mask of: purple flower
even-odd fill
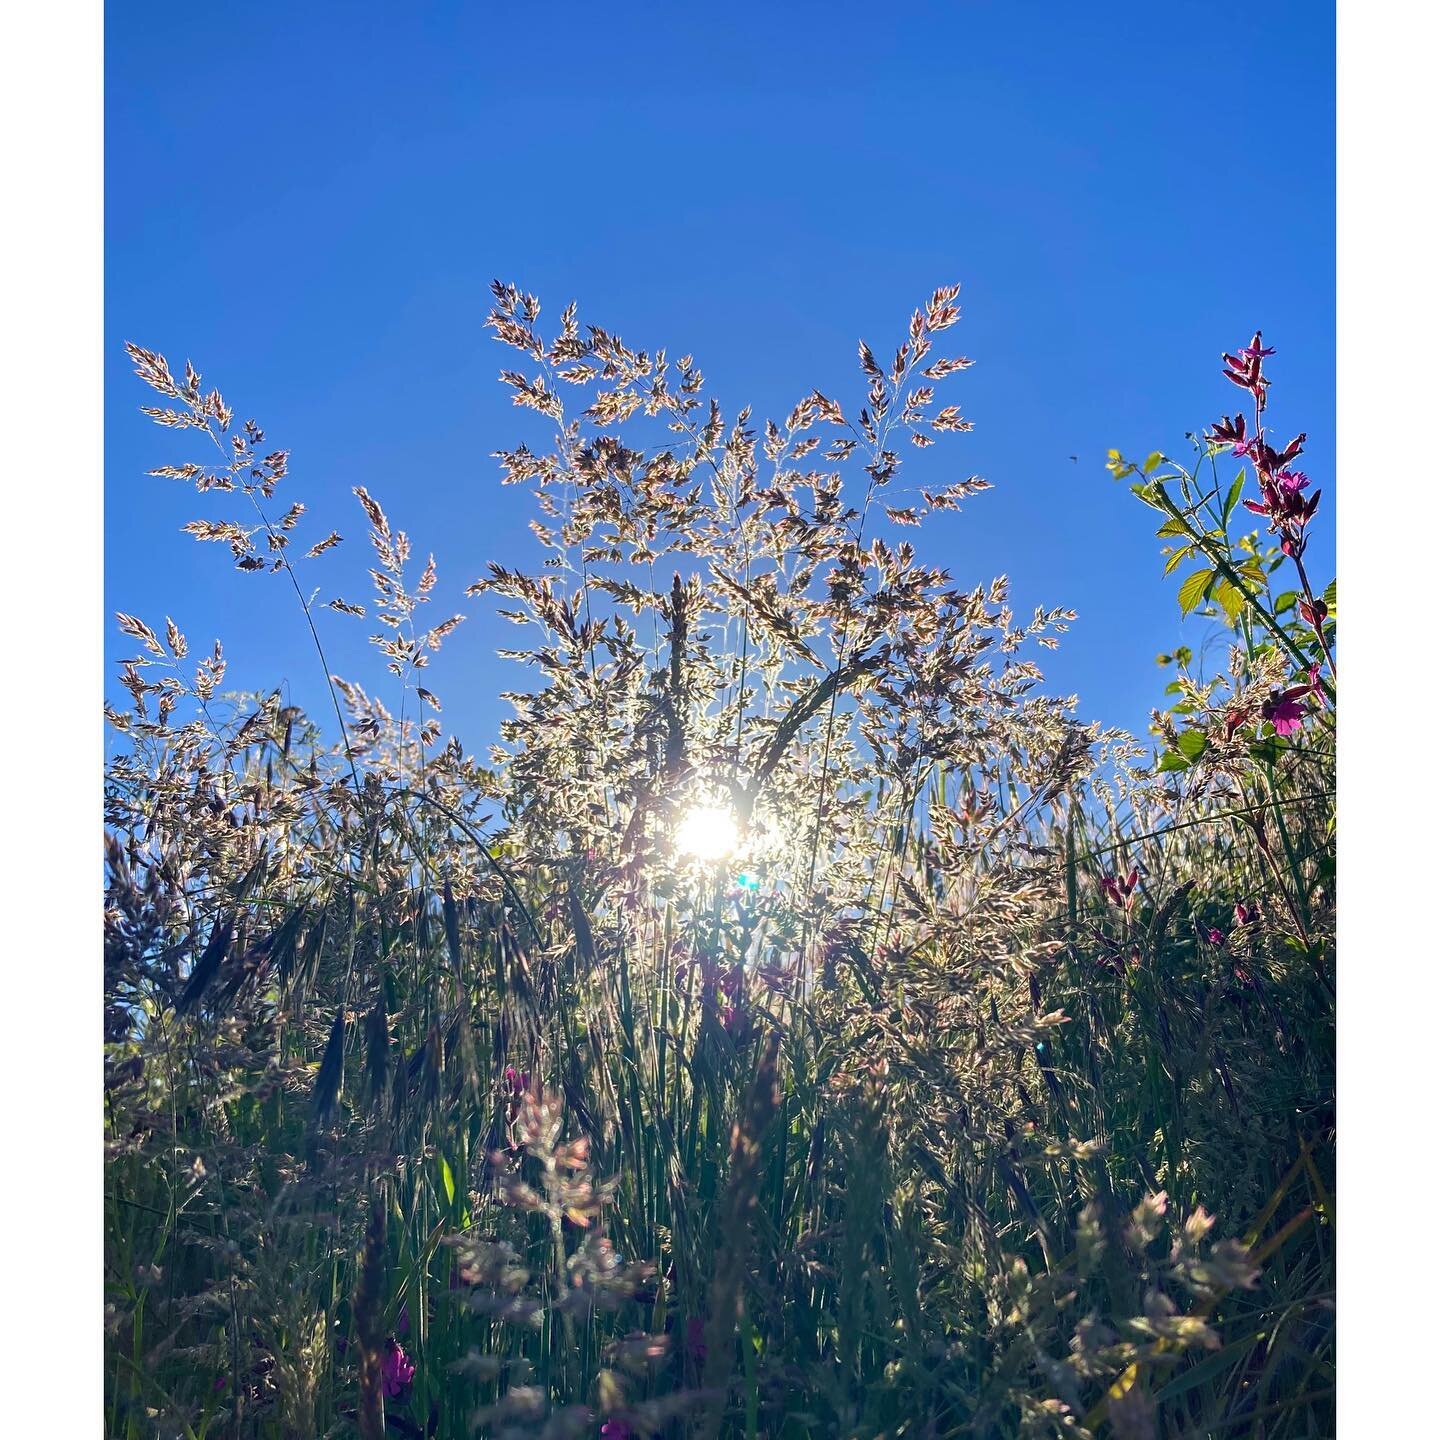
[[[638,1440],[637,1433],[626,1421],[618,1419],[610,1419],[603,1424],[600,1431],[601,1440]]]
[[[1223,948],[1226,944],[1228,938],[1223,931],[1215,927],[1209,927],[1206,932],[1206,939],[1210,944],[1219,948]]]
[[[1123,909],[1128,909],[1131,903],[1132,893],[1139,878],[1138,869],[1133,868],[1126,877],[1108,875],[1101,878],[1101,885],[1110,900],[1117,906]]]
[[[1260,434],[1247,439],[1247,423],[1243,413],[1232,416],[1222,416],[1220,421],[1215,423],[1205,437],[1209,443],[1217,445],[1230,445],[1234,456],[1250,456],[1261,438]]]
[[[1287,691],[1274,694],[1264,705],[1261,713],[1273,726],[1277,735],[1287,739],[1301,729],[1305,715],[1305,710],[1298,697]]]
[[[507,1065],[504,1072],[504,1080],[512,1095],[516,1097],[524,1095],[530,1089],[530,1077],[528,1071],[518,1071],[512,1066]]]
[[[1318,665],[1312,665],[1309,669],[1306,680],[1283,691],[1274,691],[1262,708],[1262,716],[1271,722],[1277,735],[1287,738],[1300,730],[1306,715],[1306,701],[1321,694]]]
[[[1270,382],[1263,374],[1263,360],[1274,353],[1274,348],[1264,348],[1261,343],[1261,334],[1258,330],[1249,344],[1234,355],[1226,353],[1222,356],[1225,367],[1224,376],[1233,383],[1251,393],[1257,402],[1257,410],[1265,409],[1265,392]]]
[[[407,1391],[414,1378],[416,1367],[399,1343],[392,1338],[387,1340],[385,1354],[381,1363],[382,1390],[387,1398],[398,1398]]]

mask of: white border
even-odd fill
[[[101,704],[102,12],[99,0],[48,0],[0,6],[0,307],[0,410],[4,416],[4,593],[0,611],[8,634],[0,708],[3,816],[0,820],[0,957],[3,973],[0,1093],[7,1174],[0,1188],[0,1229],[6,1251],[0,1333],[12,1367],[5,1386],[3,1430],[12,1435],[93,1435],[102,1432],[101,906],[99,849],[102,754]]]
[[[1384,0],[1341,0],[1338,19],[1339,308],[1338,319],[1339,614],[1346,685],[1340,724],[1339,1149],[1339,1415],[1341,1436],[1418,1435],[1433,1411],[1433,1304],[1440,1262],[1428,1233],[1438,1177],[1436,1101],[1440,1085],[1440,922],[1434,910],[1440,879],[1435,626],[1440,615],[1436,482],[1429,473],[1436,400],[1436,200],[1429,151],[1439,123],[1434,65],[1440,33],[1435,6]]]

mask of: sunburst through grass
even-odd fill
[[[324,726],[271,691],[226,696],[220,645],[194,663],[180,625],[122,615],[130,709],[108,714],[121,738],[106,781],[106,1433],[118,1437],[426,1436],[1049,1437],[1330,1433],[1334,1370],[1333,767],[1335,597],[1300,568],[1315,503],[1259,425],[1269,383],[1259,337],[1225,365],[1255,401],[1254,430],[1230,420],[1197,444],[1193,466],[1112,459],[1194,565],[1180,598],[1229,637],[1229,663],[1206,675],[1181,653],[1152,746],[1076,720],[1074,701],[1045,695],[1038,659],[1072,618],[1059,606],[1017,617],[1004,578],[958,580],[922,553],[929,518],[983,493],[984,480],[941,478],[929,447],[970,429],[958,405],[936,397],[970,362],[940,349],[959,316],[956,285],[939,288],[912,315],[889,364],[861,344],[858,393],[840,400],[809,389],[779,421],[721,411],[691,359],[636,349],[567,308],[546,334],[534,296],[497,284],[490,329],[515,357],[502,378],[533,423],[499,466],[537,497],[535,570],[490,564],[466,592],[518,625],[525,644],[505,654],[535,674],[483,763],[446,732],[427,667],[461,620],[421,621],[445,584],[368,492],[357,491],[375,562],[372,599],[341,598],[339,531],[305,545],[303,503],[275,512],[291,466],[193,370],[132,346],[159,424],[210,449],[160,466],[220,504],[188,530],[233,557],[243,586],[273,572],[292,582],[332,711]],[[332,675],[324,637],[371,609],[384,691]],[[1209,472],[1228,449],[1258,474],[1251,511]],[[1255,511],[1279,543],[1232,525]]]

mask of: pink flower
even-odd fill
[[[1208,927],[1205,937],[1211,945],[1222,948],[1226,945],[1228,938],[1223,931],[1215,927]]]
[[[1288,692],[1274,694],[1264,705],[1262,714],[1273,726],[1277,735],[1287,738],[1301,730],[1305,713],[1304,706]]]
[[[381,1363],[382,1390],[387,1398],[398,1398],[410,1387],[417,1369],[401,1346],[392,1338],[386,1341],[386,1351]]]
[[[528,1071],[518,1071],[512,1066],[506,1066],[504,1073],[504,1079],[513,1096],[517,1097],[526,1093],[530,1087],[530,1077]]]
[[[1132,893],[1138,881],[1138,869],[1133,868],[1125,878],[1115,875],[1102,876],[1101,884],[1109,899],[1117,906],[1123,909],[1128,909],[1132,900]]]
[[[601,1440],[637,1440],[637,1433],[625,1420],[615,1419],[610,1419],[603,1424],[600,1431]]]
[[[1260,410],[1265,408],[1265,392],[1270,382],[1263,374],[1263,360],[1276,352],[1271,348],[1264,348],[1261,343],[1261,333],[1257,331],[1249,345],[1240,350],[1236,355],[1225,353],[1222,357],[1225,367],[1223,373],[1228,380],[1252,393]]]

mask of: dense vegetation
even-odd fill
[[[118,1437],[527,1436],[1318,1436],[1334,1433],[1334,592],[1313,589],[1304,550],[1318,495],[1264,426],[1268,384],[1260,336],[1223,365],[1246,407],[1196,440],[1190,460],[1110,461],[1156,514],[1182,607],[1230,636],[1218,674],[1180,650],[1150,744],[1076,722],[1072,703],[1045,696],[1034,654],[1066,628],[1066,610],[1014,615],[1003,578],[960,584],[902,537],[987,488],[975,477],[929,491],[905,488],[904,457],[970,425],[935,395],[970,363],[939,354],[959,287],[935,292],[887,365],[862,344],[858,404],[809,393],[781,424],[722,414],[691,360],[637,351],[567,310],[547,337],[534,298],[497,284],[491,321],[530,440],[498,455],[504,480],[535,491],[538,573],[491,565],[470,593],[496,598],[520,628],[533,681],[483,764],[447,739],[423,669],[459,619],[426,620],[438,581],[371,495],[358,491],[374,553],[374,597],[312,603],[335,532],[300,553],[304,505],[278,511],[287,461],[193,372],[132,346],[138,372],[162,400],[147,413],[204,452],[159,468],[228,510],[187,527],[253,573],[292,586],[335,705],[320,716],[226,692],[220,646],[193,665],[177,626],[119,617],[137,647],[106,785],[106,1433]],[[370,614],[388,705],[324,663],[323,629]]]

